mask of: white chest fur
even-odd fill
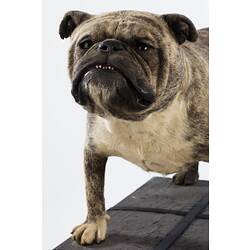
[[[142,121],[137,122],[131,121],[126,121],[114,118],[108,119],[108,120],[98,117],[94,124],[92,136],[94,142],[99,150],[109,155],[119,156],[139,166],[148,171],[153,171],[166,174],[179,171],[185,164],[191,160],[191,143],[185,140],[184,136],[186,115],[184,103],[176,99],[166,110],[159,112],[152,113],[149,117]]]

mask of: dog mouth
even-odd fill
[[[78,89],[79,84],[81,83],[84,78],[86,78],[91,71],[96,70],[98,73],[103,72],[103,73],[118,74],[122,76],[126,81],[128,86],[136,96],[136,101],[138,105],[142,108],[146,108],[150,106],[155,100],[155,96],[153,91],[148,88],[142,87],[143,83],[139,80],[139,81],[134,79],[136,78],[131,74],[131,76],[128,76],[124,71],[119,69],[119,68],[112,64],[94,63],[92,63],[88,65],[84,66],[76,78],[73,82],[73,87],[74,85]],[[76,96],[74,96],[76,101],[79,102],[79,98],[77,94]]]

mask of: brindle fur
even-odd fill
[[[99,242],[105,238],[107,223],[103,193],[105,165],[108,157],[114,155],[122,157],[138,165],[148,171],[155,171],[166,174],[178,172],[174,179],[176,184],[194,184],[198,179],[198,161],[208,161],[208,29],[202,29],[197,32],[191,21],[184,16],[173,14],[161,16],[145,12],[129,11],[118,11],[96,16],[81,12],[67,12],[60,26],[60,34],[62,38],[71,37],[72,42],[69,52],[69,74],[73,84],[81,73],[84,64],[98,55],[96,51],[99,43],[108,38],[116,39],[126,45],[123,67],[133,67],[127,74],[141,76],[147,80],[146,85],[155,95],[155,101],[149,106],[141,110],[129,110],[125,107],[135,98],[131,95],[127,101],[121,104],[119,94],[112,102],[111,108],[104,105],[110,104],[109,97],[121,82],[110,79],[111,88],[107,87],[107,83],[103,79],[104,84],[91,79],[86,98],[87,103],[81,104],[88,110],[88,123],[87,140],[85,148],[85,169],[88,210],[87,220],[73,230],[73,236],[80,244],[89,244],[95,241]],[[131,47],[130,41],[139,36],[149,38],[155,49],[143,55]],[[95,43],[87,52],[80,51],[78,44],[85,35],[91,36]]]
[[[86,187],[87,185],[86,194],[88,202],[88,220],[94,220],[97,216],[101,216],[104,215],[105,208],[104,195],[103,197],[104,189],[104,181],[105,169],[107,158],[106,156],[101,155],[97,153],[92,149],[90,149],[86,147],[85,150],[84,155],[85,177]],[[95,201],[98,200],[98,203]]]
[[[198,170],[198,162],[187,166],[187,168],[183,171],[175,175],[173,178],[174,183],[178,185],[192,185],[196,183],[197,183],[199,177]]]

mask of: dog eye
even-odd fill
[[[138,42],[137,45],[138,50],[143,51],[148,51],[150,47],[149,45],[143,42]]]
[[[79,47],[82,49],[89,49],[93,44],[93,43],[89,38],[88,40],[84,40],[79,43]]]

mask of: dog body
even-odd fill
[[[175,177],[175,184],[191,184],[198,180],[198,161],[208,161],[208,29],[202,29],[197,32],[191,21],[182,15],[170,14],[160,16],[151,13],[132,11],[119,11],[97,16],[77,11],[72,11],[65,14],[60,26],[60,34],[61,38],[71,37],[71,46],[69,52],[69,72],[72,83],[72,94],[76,102],[85,108],[88,112],[88,128],[84,154],[88,216],[86,221],[73,230],[73,236],[80,244],[89,244],[95,241],[99,242],[105,238],[107,225],[107,218],[103,194],[105,166],[109,156],[119,156],[139,166],[145,170],[158,172],[163,174],[178,173]]]
[[[86,145],[91,147],[95,146],[100,153],[110,156],[119,156],[139,166],[147,171],[152,171],[164,174],[168,174],[178,172],[185,169],[191,163],[199,161],[208,161],[208,68],[208,29],[203,29],[199,31],[199,39],[195,44],[188,42],[182,48],[185,56],[186,52],[186,65],[187,74],[191,74],[191,79],[199,82],[190,82],[191,87],[198,85],[205,84],[201,88],[197,88],[189,99],[186,95],[186,90],[189,89],[188,83],[188,79],[184,79],[182,87],[168,108],[164,108],[152,113],[142,121],[134,121],[124,120],[111,116],[104,118],[94,114],[88,114],[88,123],[89,123],[87,135],[88,137]],[[193,114],[191,108],[194,105],[198,105],[194,108],[203,108],[199,111],[195,111],[198,119],[196,124],[189,125]],[[197,132],[197,137],[191,135]],[[200,129],[201,124],[204,128]],[[188,64],[192,61],[192,65]],[[203,102],[202,106],[199,102]]]

